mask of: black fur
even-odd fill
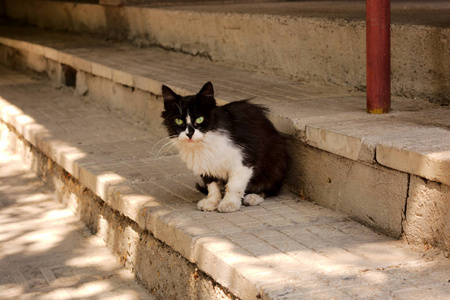
[[[175,118],[180,118],[186,122],[187,113],[188,109],[191,120],[195,120],[199,116],[204,116],[204,121],[200,124],[194,126],[202,132],[215,131],[221,130],[227,132],[234,144],[242,150],[244,157],[243,165],[253,168],[254,173],[248,185],[245,193],[265,194],[267,196],[274,196],[280,191],[288,166],[287,142],[285,137],[277,131],[266,115],[268,109],[262,106],[251,103],[247,100],[233,102],[223,106],[216,105],[212,83],[207,82],[197,95],[182,97],[173,92],[170,88],[163,86],[163,91],[165,110],[162,114],[166,126],[170,135],[177,135],[182,131],[186,131],[186,126],[177,126],[174,122]],[[202,176],[205,185],[219,179],[209,176]],[[197,189],[203,193],[207,194],[207,187],[197,184]]]
[[[200,192],[206,195],[208,195],[208,190],[206,186],[199,184],[201,183],[196,183],[196,189]]]
[[[214,181],[218,182],[222,180],[219,179],[211,176],[201,176],[203,181],[204,185],[202,185],[198,183],[196,185],[197,190],[206,195],[208,194],[207,184],[209,184]]]

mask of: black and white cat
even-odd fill
[[[214,97],[213,83],[208,82],[202,88],[198,94],[182,97],[166,86],[162,86],[162,91],[165,109],[162,113],[163,123],[167,128],[169,134],[179,151],[181,158],[194,173],[201,176],[206,186],[197,185],[197,189],[208,195],[198,203],[198,210],[211,211],[216,209],[221,212],[231,212],[239,209],[242,202],[246,205],[256,205],[262,202],[264,196],[274,196],[280,191],[286,172],[288,164],[288,158],[286,140],[275,128],[266,116],[267,108],[244,101],[233,102],[223,106],[217,106]],[[222,199],[222,190],[225,186],[225,193]]]

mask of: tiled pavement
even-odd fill
[[[437,251],[415,250],[400,242],[382,236],[340,214],[304,201],[286,191],[256,207],[244,207],[238,212],[226,214],[201,212],[196,210],[196,203],[202,196],[194,190],[195,177],[186,169],[177,156],[170,153],[159,157],[154,154],[160,150],[157,138],[151,132],[136,127],[125,119],[95,104],[76,97],[71,89],[64,88],[57,90],[47,82],[1,68],[0,75],[0,111],[3,122],[8,123],[39,149],[62,166],[111,206],[166,243],[235,294],[245,299],[255,297],[258,292],[264,297],[276,299],[327,298],[349,299],[353,298],[446,299],[450,293],[450,261]],[[45,249],[41,249],[43,255],[52,255]],[[19,254],[26,257],[29,253],[24,251]],[[3,288],[10,283],[1,281]],[[57,268],[62,266],[55,260]],[[237,280],[228,275],[233,273]]]
[[[131,273],[123,269],[115,256],[111,254],[102,241],[91,233],[79,219],[73,215],[71,210],[53,201],[55,196],[54,191],[24,165],[19,156],[0,148],[0,299],[153,299],[152,294],[136,281]]]

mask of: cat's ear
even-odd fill
[[[165,101],[172,101],[176,99],[178,95],[174,92],[168,87],[164,85],[162,87],[162,94]]]
[[[178,95],[174,92],[168,87],[164,85],[162,87],[162,93],[164,100],[164,106],[166,110],[172,106],[170,104],[177,99]]]
[[[207,82],[202,88],[198,94],[197,93],[198,99],[200,99],[203,104],[208,104],[212,106],[213,108],[216,104],[216,102],[214,98],[214,91],[213,86],[211,82]]]
[[[202,88],[198,94],[199,96],[207,98],[214,98],[214,91],[213,86],[211,82],[207,82]]]

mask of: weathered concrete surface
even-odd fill
[[[201,59],[155,49],[137,49],[124,45],[115,45],[84,37],[63,35],[24,28],[6,27],[7,31],[3,35],[11,38],[0,38],[4,46],[0,51],[8,64],[33,68],[34,64],[27,64],[29,53],[43,53],[38,66],[47,66],[47,73],[59,87],[65,82],[63,69],[70,66],[76,70],[75,90],[89,99],[106,105],[109,109],[123,111],[139,128],[149,128],[152,134],[161,138],[165,136],[159,117],[162,105],[160,96],[162,84],[168,84],[181,94],[196,93],[199,86],[210,79],[214,82],[220,103],[251,97],[257,97],[253,102],[263,104],[270,108],[270,116],[279,130],[295,136],[300,142],[298,147],[312,146],[316,154],[321,152],[314,147],[338,155],[329,155],[335,165],[341,164],[343,156],[350,160],[344,163],[351,166],[348,179],[359,180],[359,176],[364,173],[366,179],[357,186],[363,190],[372,191],[364,197],[336,197],[336,192],[324,193],[314,192],[314,185],[305,183],[301,177],[318,184],[323,181],[315,178],[319,173],[328,174],[327,179],[333,177],[342,178],[342,171],[338,168],[317,170],[313,167],[306,168],[308,175],[297,171],[302,165],[303,159],[297,160],[291,168],[289,184],[295,191],[304,193],[309,199],[345,212],[368,225],[396,237],[401,233],[401,218],[404,213],[404,202],[407,196],[407,182],[403,173],[390,171],[379,164],[395,169],[396,164],[383,161],[376,154],[377,147],[394,144],[381,154],[395,156],[396,152],[406,151],[412,155],[400,157],[403,165],[410,166],[420,165],[425,156],[423,150],[435,152],[437,143],[445,155],[450,146],[449,109],[425,102],[399,98],[393,98],[394,111],[388,115],[378,116],[365,114],[364,98],[358,95],[348,95],[348,91],[340,89],[326,89],[293,81],[220,66]],[[448,164],[448,157],[439,154],[433,158],[434,164],[420,168],[399,169],[435,181],[445,183],[448,175],[441,166]],[[78,168],[70,157],[64,167],[74,174],[80,174],[86,178],[93,177],[90,173]],[[367,178],[373,175],[389,186],[389,178],[395,178],[397,186],[381,187]],[[353,195],[351,186],[342,185],[348,189],[343,195]],[[296,146],[292,146],[293,157],[298,157]],[[97,183],[93,182],[89,187],[96,191]],[[314,161],[305,159],[313,166]],[[108,180],[122,180],[116,177]],[[404,145],[414,145],[410,149]]]
[[[425,178],[443,183],[450,187],[450,138],[442,140],[435,138],[439,135],[439,131],[444,133],[450,137],[450,133],[449,129],[436,128],[435,130],[424,130],[423,135],[428,138],[413,141],[404,136],[394,141],[386,141],[378,145],[376,149],[376,156],[377,162],[388,167],[409,173],[418,175]]]
[[[79,72],[77,81],[81,86],[85,86],[87,92],[90,98],[100,102],[114,110],[126,111],[128,115],[133,117],[136,123],[142,123],[145,127],[150,128],[152,132],[155,136],[162,137],[166,136],[166,130],[161,125],[160,113],[163,109],[163,102],[153,95],[142,89],[135,89],[133,82],[130,85],[121,83],[126,80],[114,75],[114,81],[109,80],[105,80],[105,78],[81,72]]]
[[[228,214],[207,213],[196,210],[196,203],[202,196],[192,188],[198,179],[185,169],[176,156],[171,155],[156,159],[151,150],[157,141],[152,134],[125,121],[123,114],[114,114],[100,105],[74,96],[73,90],[66,88],[55,89],[49,84],[2,68],[0,84],[2,129],[2,139],[13,145],[25,144],[25,154],[38,155],[39,165],[50,178],[57,177],[56,184],[62,192],[62,198],[79,211],[87,223],[99,233],[144,283],[159,296],[169,291],[170,295],[187,295],[193,299],[203,297],[224,299],[228,292],[243,299],[315,298],[326,299],[338,295],[343,298],[356,298],[366,294],[372,297],[409,299],[412,294],[433,298],[445,297],[449,293],[448,278],[449,260],[443,258],[439,250],[429,252],[417,251],[402,243],[383,236],[351,220],[347,216],[304,201],[287,192],[256,207],[243,207],[240,211]],[[210,282],[209,276],[226,289]],[[71,173],[62,172],[62,167]],[[166,262],[175,262],[173,267]]]
[[[272,3],[260,3],[257,5],[252,5],[251,1],[239,1],[242,3],[229,3],[225,5],[204,5],[200,4],[183,6],[178,3],[167,9],[179,10],[182,9],[192,11],[211,12],[234,13],[263,14],[266,15],[298,16],[314,18],[341,19],[348,21],[357,20],[365,21],[365,16],[366,8],[365,2],[357,0],[327,1],[328,0],[315,1],[313,0],[300,3],[292,3],[292,1],[272,1]],[[421,25],[445,27],[450,27],[450,21],[446,15],[450,7],[444,0],[397,0],[391,3],[391,23],[395,24],[410,25]],[[155,3],[154,7],[162,6],[161,3]],[[433,15],[424,14],[425,11]]]
[[[403,211],[406,203],[408,180],[407,174],[372,165],[358,163],[305,145],[296,141],[295,146],[291,146],[292,170],[286,182],[298,193],[319,204],[347,214],[366,225],[376,228],[389,236],[400,237],[402,233],[402,227]]]
[[[155,45],[180,52],[207,57],[214,61],[271,74],[307,81],[347,86],[353,89],[364,89],[366,84],[365,77],[365,22],[361,20],[364,16],[364,2],[300,2],[189,6],[153,7],[116,7],[48,1],[19,0],[5,0],[6,13],[10,18],[27,22],[42,28],[100,34],[119,39],[129,39],[140,45]],[[394,95],[425,98],[429,101],[450,104],[450,29],[448,19],[450,7],[445,1],[410,2],[393,3],[392,48],[392,91]]]
[[[449,248],[450,240],[450,228],[448,220],[450,219],[450,207],[449,186],[427,181],[415,176],[411,176],[404,223],[403,225],[405,233],[405,237],[411,242],[419,244],[421,243],[433,246],[443,243],[442,248]]]
[[[20,156],[4,149],[0,149],[0,158],[0,283],[1,299],[105,299],[109,298],[132,299],[155,299],[150,292],[137,282],[132,273],[122,268],[114,255],[110,253],[101,239],[91,234],[90,230],[67,208],[56,201],[57,197],[54,189],[43,182],[22,160]],[[27,162],[31,162],[30,155]],[[2,147],[8,146],[2,143]]]

